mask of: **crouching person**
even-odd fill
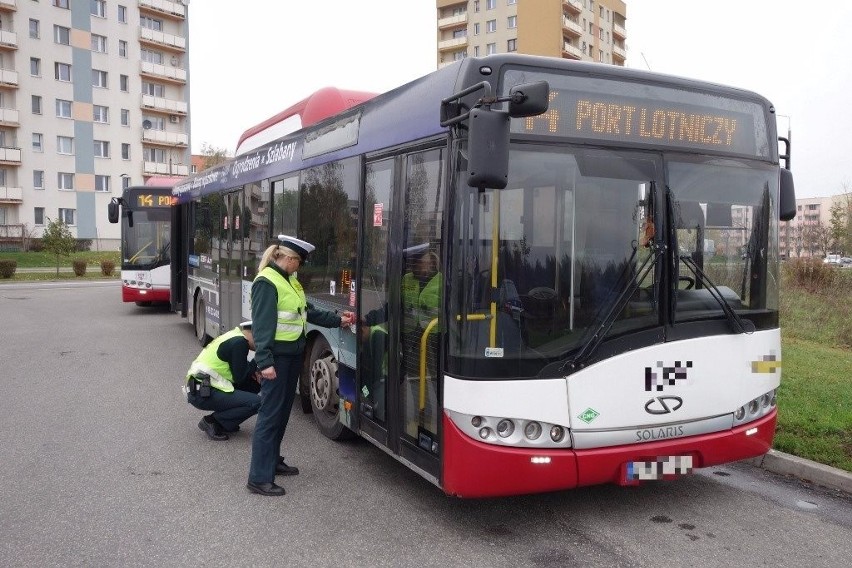
[[[186,376],[187,401],[197,409],[213,412],[203,417],[198,426],[210,439],[220,441],[229,439],[228,433],[237,432],[241,423],[257,413],[260,406],[259,383],[255,380],[256,364],[248,359],[249,352],[255,349],[250,322],[245,322],[236,328],[220,336],[207,345],[193,362]]]

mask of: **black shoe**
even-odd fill
[[[199,429],[205,432],[210,439],[217,441],[224,441],[229,439],[228,435],[218,429],[216,425],[212,420],[208,422],[208,417],[204,417],[198,424]]]
[[[276,475],[292,476],[299,474],[299,468],[290,466],[283,462],[283,458],[282,457],[276,465],[275,470]]]
[[[253,493],[268,496],[282,496],[286,494],[286,492],[284,488],[277,485],[273,482],[260,483],[256,483],[249,481],[245,486]]]

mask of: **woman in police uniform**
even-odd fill
[[[315,247],[306,241],[280,234],[277,243],[266,249],[259,264],[259,270],[251,288],[251,305],[254,337],[256,348],[255,361],[261,376],[261,403],[253,436],[251,462],[247,487],[251,492],[271,496],[285,495],[285,490],[274,482],[275,475],[297,475],[299,469],[287,465],[280,456],[280,448],[294,399],[300,373],[305,345],[305,326],[307,322],[324,327],[350,326],[355,318],[352,312],[343,312],[342,317],[332,312],[316,309],[307,303],[304,292],[296,277],[296,271]]]

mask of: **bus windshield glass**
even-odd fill
[[[146,208],[132,210],[133,225],[129,226],[128,218],[125,216],[122,221],[124,224],[122,238],[123,269],[150,269],[170,263],[170,226],[171,212],[169,208]]]

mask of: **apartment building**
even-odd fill
[[[831,252],[830,247],[832,240],[830,231],[831,225],[831,210],[835,205],[839,205],[848,210],[852,204],[852,194],[845,193],[826,197],[804,198],[796,200],[796,217],[790,221],[782,222],[779,229],[779,251],[783,258],[806,257],[821,257],[825,254]]]
[[[69,226],[74,237],[93,240],[101,249],[118,247],[119,227],[107,221],[107,203],[129,185],[140,185],[153,176],[184,176],[190,172],[188,36],[187,0],[0,0],[0,247],[13,247],[25,236],[39,237],[49,220],[60,219]]]
[[[626,3],[621,0],[436,0],[437,12],[437,63],[439,68],[469,56],[484,56],[489,54],[512,52],[598,62],[624,66],[626,59]]]

